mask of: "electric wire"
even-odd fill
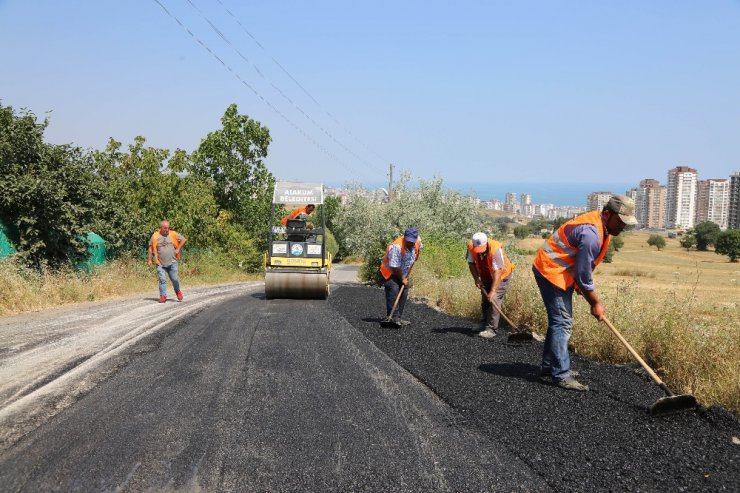
[[[367,166],[375,168],[378,171],[383,172],[383,170],[372,164],[359,155],[339,140],[306,112],[295,102],[285,94],[283,90],[271,81],[259,68],[255,63],[250,61],[209,18],[192,0],[184,0],[197,12],[198,12],[205,21],[220,38],[235,51],[238,56],[246,63],[252,66],[256,73],[268,83],[290,104],[309,121],[335,143],[347,152]]]
[[[338,158],[322,145],[291,120],[250,84],[246,81],[196,35],[175,15],[166,8],[160,0],[152,0],[161,7],[160,8],[184,30],[204,49],[212,56],[238,80],[243,85],[248,89],[273,111],[315,146],[348,171],[354,173],[357,171]],[[363,168],[362,172],[369,177],[367,173]]]
[[[221,0],[216,0],[241,28],[253,41],[258,47],[262,49],[275,64],[279,68],[323,111],[340,127],[350,136],[367,150],[379,158],[386,164],[389,160],[369,146],[355,135],[347,126],[342,123],[331,113],[322,106],[319,102],[283,65],[278,62],[256,38],[224,4]]]

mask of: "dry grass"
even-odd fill
[[[649,235],[641,233],[631,233],[624,236],[625,246],[615,254],[613,263],[600,265],[595,274],[597,289],[610,319],[631,344],[675,391],[693,393],[704,405],[718,404],[740,416],[740,265],[712,252],[687,252],[679,247],[677,240],[667,239],[667,247],[660,252],[645,243]],[[480,317],[480,297],[467,271],[454,278],[441,280],[434,277],[432,268],[423,266],[424,257],[414,272],[415,291],[448,313],[473,319]],[[544,334],[547,324],[544,307],[531,271],[532,256],[511,258],[518,265],[512,285],[504,301],[503,311],[520,327],[528,327]],[[586,301],[574,300],[575,327],[571,343],[576,352],[598,360],[619,363],[631,361],[631,357],[606,327],[591,316]],[[524,239],[517,247],[525,251],[541,246],[542,239]]]
[[[144,292],[157,293],[157,278],[154,267],[148,267],[143,260],[133,259],[121,259],[111,262],[90,274],[78,273],[70,270],[64,271],[39,273],[25,268],[10,261],[0,262],[0,277],[3,281],[0,285],[0,317],[66,304],[107,299]],[[262,276],[247,274],[221,266],[208,257],[191,258],[180,263],[179,275],[185,289],[193,286],[252,280]]]

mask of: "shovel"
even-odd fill
[[[691,394],[678,395],[674,394],[658,376],[637,353],[606,317],[602,318],[607,326],[640,364],[653,380],[667,395],[659,399],[650,407],[650,414],[654,416],[659,416],[683,411],[692,409],[697,406],[697,399]]]
[[[381,321],[380,324],[382,327],[391,328],[399,328],[401,325],[392,319],[395,312],[404,289],[406,286],[402,284],[400,288],[391,311],[387,318]]]
[[[543,338],[529,331],[519,329],[503,312],[496,303],[492,301],[491,303],[496,310],[506,321],[515,332],[510,333],[507,339],[508,342],[525,343],[530,343],[534,340],[542,341]],[[486,297],[487,295],[485,290],[481,286],[481,291]]]

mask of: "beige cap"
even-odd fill
[[[613,195],[608,202],[606,206],[608,209],[618,214],[621,220],[627,225],[636,225],[638,222],[635,216],[635,204],[632,198],[623,195]]]

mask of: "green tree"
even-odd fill
[[[246,115],[239,115],[236,104],[232,104],[226,110],[221,120],[222,128],[207,134],[194,154],[190,170],[196,175],[214,180],[214,195],[219,208],[230,211],[234,219],[257,238],[265,238],[270,214],[272,193],[274,186],[274,178],[263,162],[267,154],[271,140],[268,129]]]
[[[731,262],[737,262],[737,260],[740,256],[740,229],[732,229],[721,232],[716,241],[715,246],[715,253],[728,256]]]
[[[338,213],[341,208],[341,201],[339,197],[333,196],[327,196],[324,200],[324,209],[326,224],[329,229],[333,228],[335,219],[337,217]]]
[[[100,229],[102,235],[110,242],[113,249],[139,251],[146,246],[147,241],[162,219],[168,219],[174,229],[188,237],[190,247],[201,247],[208,248],[222,240],[219,236],[217,220],[219,210],[214,197],[214,185],[212,180],[192,174],[183,174],[189,165],[190,159],[186,152],[178,149],[171,156],[169,150],[145,146],[146,138],[136,137],[126,152],[121,151],[121,143],[111,139],[105,151],[95,153],[95,158],[97,173],[104,178],[106,185],[105,191],[109,206],[125,211],[125,215],[109,222],[106,214],[101,220]],[[125,208],[119,207],[121,203],[126,204]]]
[[[679,241],[680,245],[688,251],[690,251],[692,247],[696,247],[696,237],[693,230],[689,230],[683,235]]]
[[[624,241],[622,237],[620,236],[613,236],[611,240],[610,245],[613,245],[614,249],[614,251],[619,251],[624,245]]]
[[[92,170],[90,154],[70,145],[55,145],[44,143],[43,136],[49,120],[39,122],[34,114],[28,111],[15,112],[13,108],[0,105],[0,217],[8,224],[14,225],[18,236],[11,239],[20,256],[29,264],[38,268],[43,266],[58,267],[71,261],[75,263],[87,257],[86,234],[91,231],[101,203],[101,179]]]
[[[717,224],[709,221],[700,223],[694,227],[694,232],[697,244],[696,247],[698,251],[706,251],[709,245],[714,245],[720,233],[720,229]]]
[[[651,246],[655,246],[658,250],[663,250],[661,249],[665,247],[666,243],[665,239],[661,235],[657,234],[651,234],[647,241],[647,244]]]
[[[530,232],[530,230],[527,226],[523,225],[519,225],[514,228],[513,233],[515,237],[519,239],[523,239],[529,236]]]

